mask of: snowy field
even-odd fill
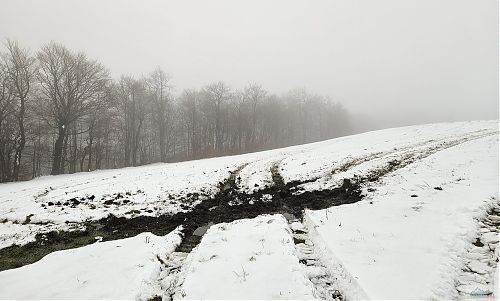
[[[363,194],[359,202],[318,210],[305,210],[303,221],[277,213],[212,225],[191,253],[173,252],[182,241],[177,229],[165,236],[144,233],[126,239],[99,242],[75,249],[53,252],[34,264],[0,272],[0,299],[149,299],[156,296],[165,299],[437,299],[491,297],[498,283],[498,235],[500,224],[498,145],[498,121],[478,121],[473,122],[433,124],[375,131],[321,142],[250,154],[193,161],[68,175],[42,177],[28,182],[0,184],[0,249],[14,245],[24,245],[35,240],[35,235],[54,230],[82,230],[85,222],[99,220],[111,214],[129,218],[189,212],[218,193],[222,183],[233,177],[236,191],[251,194],[276,185],[276,173],[285,184],[295,185],[297,193],[338,188],[347,178],[361,187]]]
[[[166,257],[175,250],[181,239],[178,233],[175,231],[164,237],[159,237],[149,233],[143,233],[132,238],[98,243],[75,249],[55,252],[46,256],[35,264],[28,265],[17,269],[9,270],[0,273],[1,299],[130,299],[146,299],[157,294],[156,282],[160,271],[161,264],[160,260]]]
[[[336,263],[345,269],[363,290],[367,297],[377,299],[440,299],[458,296],[455,281],[460,281],[461,288],[470,293],[477,288],[481,290],[492,290],[493,286],[486,283],[493,270],[479,258],[468,257],[465,253],[480,230],[479,222],[494,203],[498,201],[498,171],[490,166],[498,160],[494,151],[498,145],[497,137],[490,136],[476,141],[471,141],[439,152],[395,172],[373,187],[376,192],[371,192],[360,202],[324,210],[308,211],[306,217],[309,226],[315,229],[316,237],[328,251],[332,266]],[[477,270],[478,280],[461,278],[464,266],[473,269],[475,265],[484,266],[484,272]],[[497,244],[498,231],[493,236],[488,242]]]

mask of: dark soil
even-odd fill
[[[193,232],[200,226],[210,222],[214,223],[229,222],[240,219],[253,218],[263,214],[286,213],[293,215],[301,219],[304,208],[317,210],[348,203],[353,203],[361,200],[361,192],[359,188],[346,179],[343,186],[335,189],[302,193],[298,195],[292,193],[289,186],[280,184],[264,189],[252,194],[238,193],[233,185],[232,188],[220,193],[217,197],[202,203],[186,214],[186,218],[183,224],[185,238],[177,250],[180,251],[189,252],[199,242],[200,236],[193,237]],[[271,202],[265,199],[264,195],[268,195],[272,196]],[[279,183],[283,181],[275,181]]]
[[[15,268],[38,261],[39,260],[46,255],[55,251],[80,247],[86,245],[93,243],[96,241],[95,237],[104,234],[104,233],[96,229],[94,225],[88,223],[86,231],[72,231],[68,232],[64,231],[53,231],[45,233],[36,234],[36,240],[25,245],[21,246],[14,245],[6,248],[0,249],[0,271]]]
[[[35,241],[22,246],[11,246],[0,250],[0,270],[11,269],[35,262],[51,252],[84,246],[96,242],[95,236],[101,236],[103,241],[119,239],[134,236],[142,232],[151,232],[157,235],[165,235],[182,224],[184,239],[176,251],[189,252],[201,241],[201,236],[194,233],[199,228],[211,223],[229,222],[240,219],[256,217],[263,214],[288,213],[300,218],[304,209],[321,209],[343,204],[358,202],[361,198],[361,192],[358,186],[347,179],[341,187],[330,190],[307,192],[299,194],[293,193],[295,186],[303,182],[285,185],[276,165],[271,169],[275,185],[251,194],[237,192],[236,181],[236,176],[244,166],[233,172],[226,182],[220,184],[220,189],[217,195],[200,203],[188,212],[182,212],[172,215],[161,215],[156,217],[146,216],[140,216],[131,218],[119,217],[112,215],[97,221],[85,223],[86,231],[54,231],[37,235]],[[266,199],[272,195],[272,200]]]

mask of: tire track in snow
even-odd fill
[[[490,296],[493,292],[493,285],[499,285],[493,279],[496,272],[498,260],[498,239],[500,224],[500,205],[498,205],[489,211],[487,216],[482,222],[483,228],[481,240],[478,236],[477,240],[484,247],[478,251],[476,247],[475,254],[468,254],[467,266],[463,269],[464,275],[461,275],[457,281],[457,289],[462,297]],[[319,298],[326,300],[344,300],[342,288],[347,286],[341,282],[352,281],[350,274],[340,265],[333,270],[329,270],[321,261],[312,239],[310,238],[306,227],[298,221],[291,221],[290,225],[300,260],[305,266],[311,281],[315,286]],[[413,152],[409,151],[398,161],[390,161],[382,168],[371,170],[367,176],[361,177],[355,179],[357,185],[361,185],[378,180],[388,174],[440,151],[474,140],[497,134],[496,131],[484,133],[482,130],[461,138],[445,141],[433,146],[433,141],[419,144],[427,147],[422,151]],[[368,161],[366,157],[352,160],[336,170],[346,171],[350,168]],[[369,159],[389,157],[391,154],[375,154]],[[401,150],[390,152],[393,156]],[[410,151],[414,147],[409,147],[405,149]],[[341,273],[333,276],[332,272]],[[478,252],[482,258],[478,260]],[[471,256],[476,259],[470,261]],[[342,279],[339,283],[337,283],[337,279]],[[487,233],[484,229],[488,229]]]
[[[331,168],[321,176],[316,176],[308,179],[294,180],[287,180],[280,175],[281,165],[283,161],[293,157],[293,155],[285,155],[278,159],[261,159],[249,163],[244,167],[244,171],[251,174],[237,179],[236,183],[238,187],[239,192],[250,194],[258,192],[269,188],[270,185],[276,187],[281,188],[285,187],[291,190],[312,190],[305,187],[325,186],[325,188],[332,188],[327,184],[333,181],[338,176],[371,161],[380,160],[382,164],[387,164],[398,159],[398,156],[406,157],[416,152],[425,153],[442,144],[454,143],[455,141],[470,138],[475,139],[483,137],[486,135],[496,133],[483,129],[465,134],[465,137],[457,138],[457,136],[452,136],[436,139],[432,139],[400,147],[396,147],[391,150],[375,152],[360,156],[354,157],[348,157],[339,162],[333,164]],[[262,176],[263,178],[260,183],[255,183],[250,179],[257,171],[252,172],[246,168],[256,170],[259,166],[267,171]],[[353,178],[352,174],[346,178]],[[316,188],[311,189],[316,191]],[[366,179],[361,180],[366,181]]]
[[[464,264],[460,273],[456,280],[456,288],[460,296],[464,298],[479,297],[488,297],[494,294],[495,288],[499,283],[495,276],[498,268],[499,252],[498,246],[500,229],[500,202],[497,200],[481,220],[478,221],[479,229],[476,235],[475,240],[467,249],[462,256]]]
[[[345,179],[349,179],[357,184],[361,186],[377,181],[388,174],[415,162],[416,162],[445,149],[456,146],[463,143],[493,135],[498,135],[498,131],[479,130],[470,133],[462,137],[453,139],[447,138],[436,140],[430,140],[401,148],[396,150],[353,159],[335,169],[328,175],[313,182],[308,181],[296,186],[297,190],[302,191],[324,189],[330,189],[342,183]],[[363,164],[375,162],[373,166],[364,167]]]
[[[437,139],[432,139],[404,146],[400,147],[396,147],[391,150],[374,152],[359,156],[353,157],[347,157],[338,162],[334,162],[328,171],[324,172],[323,175],[313,177],[308,179],[294,180],[287,180],[282,177],[283,183],[291,189],[304,190],[316,190],[320,187],[331,188],[330,182],[334,181],[338,176],[372,161],[379,160],[383,163],[388,163],[392,159],[397,158],[398,155],[405,155],[419,150],[423,148],[422,152],[433,147],[433,146],[457,140],[456,135]],[[489,131],[485,129],[482,129],[465,134],[466,137],[484,134],[493,134],[498,132],[496,131]],[[280,165],[282,161],[292,158],[293,156],[286,156],[277,161]],[[351,175],[345,178],[353,178],[353,175]],[[463,135],[458,139],[464,139]],[[476,137],[481,139],[482,136]]]
[[[423,150],[415,152],[408,151],[398,158],[393,156],[387,157],[392,159],[387,164],[369,171],[367,175],[357,177],[356,182],[361,183],[374,182],[379,180],[380,178],[425,158],[438,152],[470,141],[479,139],[493,135],[498,135],[498,131],[494,131],[483,133],[484,131],[480,130],[464,137],[443,142],[437,145],[432,145],[423,149]]]
[[[340,288],[336,282],[336,278],[328,268],[322,263],[320,255],[316,251],[313,241],[309,237],[308,229],[297,219],[288,219],[289,226],[292,231],[292,235],[297,253],[298,258],[304,269],[308,278],[314,286],[315,292],[315,297],[322,300],[345,300],[341,293]]]

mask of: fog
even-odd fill
[[[0,39],[13,38],[34,50],[51,40],[62,43],[71,49],[83,51],[105,64],[117,79],[121,74],[143,75],[159,66],[171,75],[176,94],[189,87],[200,87],[214,81],[223,80],[234,88],[243,88],[248,82],[256,82],[274,92],[283,93],[292,88],[305,88],[316,93],[327,95],[340,102],[357,118],[360,128],[375,128],[427,122],[498,118],[498,2],[493,0],[450,0],[280,1],[72,1],[64,0],[38,1],[0,0]]]

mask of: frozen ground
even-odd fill
[[[106,246],[122,241],[101,242],[77,249],[54,253],[33,264],[0,273],[0,299],[34,296],[38,298],[72,298],[64,289],[70,287],[78,298],[149,298],[155,294],[164,298],[208,299],[212,298],[303,299],[364,299],[467,298],[492,293],[498,258],[498,230],[500,223],[498,168],[498,121],[471,122],[424,125],[370,132],[316,143],[251,154],[194,161],[42,178],[27,182],[0,185],[0,248],[34,241],[35,234],[55,230],[81,230],[84,221],[100,219],[110,214],[129,218],[188,212],[225,189],[233,176],[234,191],[248,195],[275,186],[264,202],[273,202],[275,194],[282,194],[291,187],[299,201],[303,192],[332,191],[343,185],[346,178],[362,189],[364,195],[361,201],[320,210],[306,210],[303,222],[286,220],[280,215],[267,215],[211,226],[199,245],[190,253],[173,252],[175,240],[144,234],[123,241],[131,240],[131,250],[140,249],[135,256],[126,252],[118,257],[134,256],[132,272],[147,286],[130,285],[130,290],[118,290],[125,295],[114,294],[103,286],[121,287],[119,283],[104,279],[85,283],[89,288],[68,281],[86,269],[79,262],[107,262],[110,255]],[[28,291],[4,290],[5,285],[18,282],[42,271],[61,268],[58,275],[44,280],[45,293],[36,295]],[[152,244],[139,244],[145,235],[163,249],[161,259],[151,260]],[[321,202],[329,197],[320,193],[311,196]],[[251,201],[243,207],[248,210],[257,205]],[[95,259],[82,259],[90,253],[95,254]],[[67,279],[68,284],[58,285],[59,279]],[[143,264],[148,273],[136,267]],[[61,269],[63,262],[72,268]],[[117,271],[130,268],[118,265]],[[166,237],[179,237],[174,232]],[[259,204],[260,213],[266,205]]]

